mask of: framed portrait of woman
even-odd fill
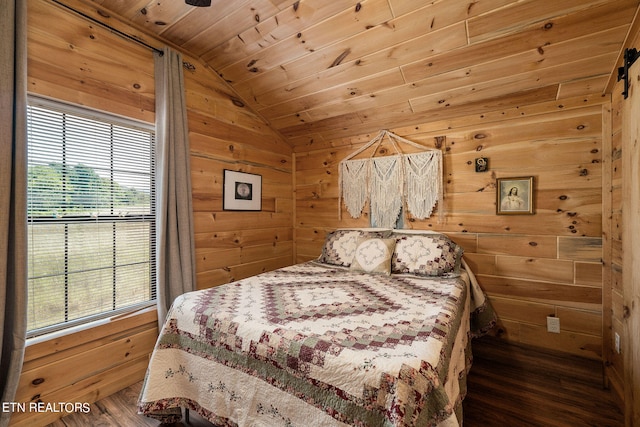
[[[497,187],[496,212],[499,215],[530,215],[534,214],[533,197],[533,185],[534,179],[531,175],[527,177],[519,177],[497,178],[496,189]]]

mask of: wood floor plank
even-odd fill
[[[508,344],[494,338],[487,337],[473,342],[474,363],[468,378],[468,395],[464,402],[465,426],[501,427],[506,426],[558,427],[597,426],[620,427],[624,425],[622,413],[611,392],[602,388],[602,368],[597,361],[553,352]]]
[[[464,427],[620,427],[624,425],[620,405],[609,390],[602,389],[602,369],[599,362],[574,356],[510,344],[491,337],[473,341],[474,362],[468,378],[468,392],[464,404]],[[91,405],[91,412],[87,414],[71,414],[47,427],[78,427],[82,426],[119,427],[158,427],[162,425],[157,421],[136,414],[136,404],[142,383],[137,383],[130,387]],[[210,423],[191,410],[189,424],[182,422],[171,427],[212,427]]]
[[[150,427],[167,426],[154,419],[137,414],[137,400],[141,390],[142,381],[131,386],[101,400],[91,405],[91,411],[87,414],[76,413],[68,415],[54,423],[48,425],[47,427]],[[214,425],[204,419],[192,410],[189,415],[189,424],[182,422],[170,425],[172,427],[211,427]]]

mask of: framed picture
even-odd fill
[[[223,200],[223,210],[244,211],[261,211],[262,189],[262,179],[261,175],[240,172],[224,169]]]
[[[497,188],[496,213],[504,215],[531,215],[534,213],[533,200],[533,176],[527,177],[497,178]]]

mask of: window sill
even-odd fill
[[[29,338],[26,341],[26,348],[35,347],[43,343],[48,346],[53,341],[57,341],[60,343],[70,340],[76,341],[90,341],[101,337],[108,334],[117,324],[139,318],[134,324],[139,325],[155,321],[157,324],[157,310],[155,301],[150,301],[148,305],[132,309],[132,310],[109,317],[85,323]],[[56,345],[56,352],[63,350],[67,345]],[[105,329],[104,333],[97,332],[100,329]],[[87,340],[82,339],[86,335]]]

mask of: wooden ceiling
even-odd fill
[[[412,124],[437,121],[532,103],[605,93],[620,60],[621,49],[640,0],[214,0],[210,8],[198,8],[186,5],[183,0],[82,0],[104,13],[115,14],[200,58],[223,77],[242,99],[294,145],[308,143],[309,139],[326,140]]]

